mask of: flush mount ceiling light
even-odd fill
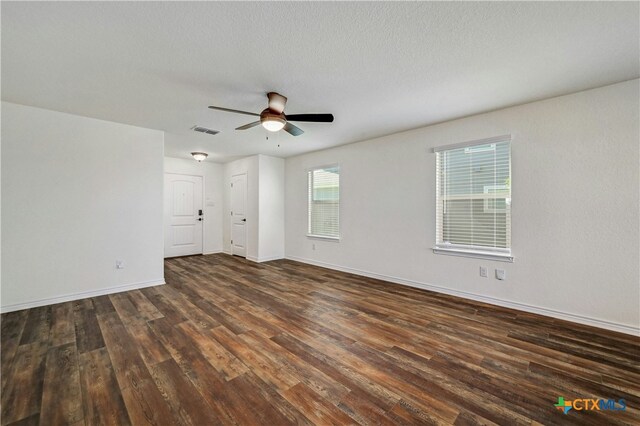
[[[208,154],[203,152],[192,152],[191,154],[196,161],[201,162],[207,158],[208,156]]]

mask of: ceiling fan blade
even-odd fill
[[[284,127],[283,129],[289,133],[294,136],[298,136],[304,133],[304,131],[296,126],[288,122],[286,122]]]
[[[294,114],[290,115],[286,115],[287,120],[293,121],[316,122],[326,122],[328,123],[333,122],[334,118],[332,114]]]
[[[238,110],[220,107],[213,106],[209,106],[208,108],[218,110],[235,113],[237,113],[254,116],[260,116],[260,114],[249,112]]]
[[[256,121],[239,127],[234,130],[244,130],[260,125],[261,123],[260,121]]]

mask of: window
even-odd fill
[[[512,261],[511,250],[511,171],[510,136],[502,136],[494,138],[435,148],[436,156],[436,238],[435,253],[478,257],[499,260]]]
[[[310,170],[308,173],[308,235],[311,236],[339,239],[339,212],[340,200],[339,179],[340,175],[339,166],[331,166]]]

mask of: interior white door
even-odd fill
[[[164,192],[165,257],[171,257],[198,254],[203,254],[203,186],[201,176],[195,176],[165,173]]]
[[[231,254],[239,256],[246,257],[246,233],[247,225],[246,211],[247,203],[247,175],[244,174],[232,176],[231,183]]]

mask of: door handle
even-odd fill
[[[246,218],[245,218],[241,220],[244,222],[246,222]]]
[[[198,221],[202,221],[203,219],[202,218],[198,218]]]

